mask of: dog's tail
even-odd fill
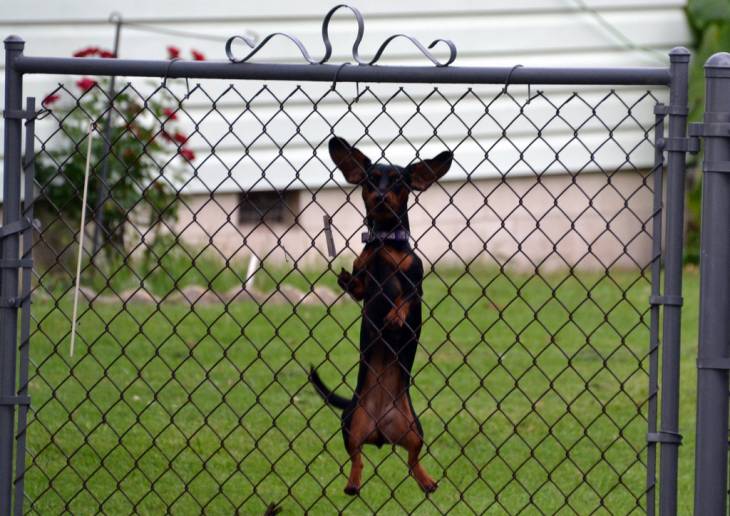
[[[310,367],[309,379],[314,386],[320,396],[324,399],[326,403],[342,410],[346,409],[352,401],[339,395],[325,386],[314,367]]]

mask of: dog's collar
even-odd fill
[[[362,243],[368,243],[380,241],[391,241],[408,242],[410,237],[409,231],[403,228],[392,231],[375,231],[362,233]]]

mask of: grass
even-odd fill
[[[106,262],[92,267],[86,262],[82,277],[82,285],[101,295],[113,295],[126,291],[138,289],[141,285],[153,295],[163,298],[172,292],[194,285],[207,287],[216,292],[239,290],[247,275],[248,257],[238,257],[225,261],[220,253],[212,251],[208,248],[193,247],[171,239],[159,238],[143,250],[136,259],[119,255],[108,257]],[[255,277],[254,287],[269,292],[283,283],[307,292],[313,285],[325,286],[333,290],[338,290],[336,278],[322,269],[290,267],[268,267],[259,268]],[[58,297],[71,287],[72,277],[50,276],[44,290]],[[339,260],[331,269],[340,270]]]
[[[326,306],[256,305],[250,302],[190,307],[182,304],[82,306],[77,353],[68,357],[69,295],[56,303],[43,299],[33,305],[31,392],[34,412],[28,432],[29,463],[26,478],[27,508],[41,514],[71,513],[210,514],[262,514],[270,503],[279,503],[285,513],[435,513],[621,514],[644,513],[648,380],[648,281],[635,272],[612,271],[609,275],[555,273],[542,278],[475,266],[466,276],[463,269],[438,269],[424,281],[426,323],[414,369],[413,401],[426,434],[425,467],[440,482],[438,491],[426,498],[408,476],[402,450],[367,448],[362,495],[353,499],[342,492],[348,467],[336,412],[324,405],[307,382],[307,367],[316,364],[325,380],[343,394],[352,392],[356,374],[359,307],[350,301]],[[681,390],[683,446],[680,479],[680,513],[691,512],[694,369],[698,278],[694,271],[686,271]],[[316,278],[318,284],[335,285],[333,272],[271,270],[259,285],[270,290],[281,280],[303,288]],[[173,287],[188,271],[175,269],[171,283],[159,279],[159,292]],[[236,279],[220,280],[221,264],[209,266],[214,281],[235,283]]]

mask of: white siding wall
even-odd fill
[[[409,33],[426,43],[437,37],[452,38],[459,50],[458,65],[613,66],[663,65],[661,56],[674,46],[688,44],[690,36],[683,15],[684,0],[592,0],[587,3],[636,44],[654,50],[656,55],[629,50],[590,15],[580,11],[574,0],[520,0],[512,2],[497,2],[410,0],[395,2],[376,0],[358,4],[367,21],[361,53],[367,57],[386,36],[398,32]],[[281,0],[262,2],[236,2],[228,0],[197,2],[176,0],[115,2],[111,0],[92,2],[78,0],[59,2],[25,0],[0,14],[0,34],[20,34],[27,42],[26,53],[32,55],[66,56],[88,44],[111,48],[113,29],[107,20],[114,10],[131,22],[146,23],[166,29],[208,34],[222,38],[249,30],[263,36],[274,31],[287,31],[300,37],[314,55],[321,54],[320,24],[322,16],[334,3],[327,1],[294,2]],[[222,42],[151,33],[127,27],[123,30],[120,56],[127,58],[164,58],[168,44],[201,50],[211,59],[224,59]],[[348,61],[355,23],[345,12],[337,16],[331,27],[335,50],[333,62]],[[281,40],[260,54],[261,60],[281,62],[302,62],[292,44]],[[41,98],[59,82],[60,77],[30,76],[25,80],[25,93]],[[403,41],[390,48],[384,63],[426,63]],[[191,99],[187,106],[194,120],[200,120],[211,103],[201,95]],[[412,157],[412,148],[394,146],[390,158],[398,162]],[[235,146],[222,145],[223,159],[235,161],[241,154]],[[225,125],[219,118],[206,129],[212,137],[225,131]],[[485,129],[480,137],[493,140],[498,134],[497,126]],[[428,127],[422,123],[413,136],[418,142]],[[220,91],[222,84],[203,83],[206,90]],[[648,125],[651,121],[651,113],[646,110],[639,115]],[[190,142],[204,152],[206,146],[200,138]],[[340,87],[346,95],[355,92],[349,84]],[[646,165],[652,156],[644,152],[640,165]],[[569,90],[565,88],[551,88],[553,96]],[[365,102],[362,110],[377,109],[377,105]],[[463,88],[446,87],[445,92],[462,92]],[[525,88],[513,88],[515,95],[524,95]],[[507,103],[494,106],[508,114]],[[306,148],[292,146],[291,151],[307,152]],[[393,105],[394,112],[410,108]],[[603,90],[588,96],[596,100]],[[457,129],[445,139],[457,137]],[[228,107],[236,109],[232,99]],[[628,140],[637,135],[626,134]]]
[[[425,158],[448,147],[455,148],[457,163],[446,177],[456,181],[439,192],[458,192],[459,181],[467,173],[488,191],[496,187],[495,177],[504,172],[517,176],[537,172],[562,173],[567,171],[624,168],[635,171],[651,167],[653,148],[646,142],[637,146],[653,122],[652,101],[646,99],[631,111],[634,118],[618,125],[608,145],[606,125],[613,126],[626,116],[627,108],[616,96],[602,103],[597,118],[581,125],[610,88],[588,87],[578,90],[586,103],[574,100],[561,110],[562,119],[554,119],[555,107],[577,90],[573,87],[546,87],[551,103],[538,99],[525,108],[525,114],[538,126],[553,118],[543,133],[543,141],[534,142],[536,129],[525,117],[509,126],[509,141],[499,140],[503,128],[520,112],[517,104],[506,99],[493,103],[486,118],[481,100],[493,98],[501,87],[477,86],[449,117],[450,104],[436,95],[420,109],[431,121],[447,119],[438,129],[439,139],[432,139],[434,128],[425,117],[416,117],[404,127],[405,140],[397,134],[416,109],[412,101],[400,93],[388,106],[388,113],[371,126],[362,147],[370,157],[407,165],[418,151]],[[672,47],[690,43],[681,0],[588,0],[588,5],[640,47],[650,51],[630,50],[572,0],[523,0],[511,2],[408,0],[396,2],[376,0],[357,4],[365,16],[365,36],[360,53],[368,57],[388,35],[401,32],[415,36],[427,45],[434,37],[452,38],[460,51],[455,65],[511,66],[517,64],[541,66],[667,66],[665,56]],[[226,0],[199,2],[129,0],[122,5],[111,1],[82,1],[50,2],[27,0],[0,14],[0,33],[22,35],[28,55],[66,56],[87,45],[111,47],[114,29],[107,21],[110,12],[118,10],[127,21],[153,25],[158,28],[214,35],[222,41],[152,33],[129,26],[122,30],[121,58],[165,59],[167,44],[202,51],[210,59],[224,59],[223,39],[250,30],[261,36],[282,30],[299,36],[314,56],[322,55],[320,20],[334,2],[308,1],[237,2]],[[286,116],[275,117],[265,128],[272,139],[260,139],[245,153],[239,141],[227,135],[229,123],[217,114],[209,115],[211,99],[198,91],[185,104],[189,118],[183,117],[189,131],[197,123],[205,138],[195,134],[189,142],[197,154],[198,177],[186,186],[185,193],[238,192],[241,188],[306,187],[332,186],[341,180],[337,172],[333,178],[324,147],[319,149],[320,160],[312,159],[311,142],[327,142],[331,122],[344,115],[348,106],[333,95],[317,105],[321,116],[311,117],[302,127],[302,136],[294,136],[295,126]],[[192,205],[206,208],[187,236],[204,244],[206,237],[203,226],[219,226],[223,216],[235,221],[236,197],[221,195],[213,205],[206,194],[190,201]],[[381,103],[369,93],[337,125],[334,132],[351,140],[363,137],[363,124],[380,113]],[[349,61],[355,22],[344,12],[336,17],[330,28],[335,50],[332,62]],[[303,211],[298,229],[286,233],[306,248],[321,224],[321,212]],[[274,62],[303,62],[292,44],[282,40],[268,47],[256,59]],[[405,42],[390,47],[383,64],[428,64]],[[43,98],[63,77],[31,76],[25,80],[25,94]],[[243,115],[233,128],[245,143],[261,133],[262,125],[254,116]],[[285,103],[292,119],[302,121],[311,112],[312,102],[299,92]],[[252,107],[259,118],[265,121],[279,110],[279,102],[269,92],[255,99]],[[228,93],[216,105],[231,120],[242,112],[242,98]],[[464,217],[442,212],[437,223],[459,235]],[[318,202],[341,204],[345,199],[339,188],[318,193]],[[617,181],[626,194],[635,190],[642,177],[634,172]],[[646,93],[645,88],[619,88],[621,99],[631,103]],[[648,261],[649,241],[642,236],[634,254],[639,263]],[[464,86],[443,86],[438,89],[451,102],[467,90]],[[229,85],[220,81],[200,81],[206,92],[213,97]],[[648,190],[634,197],[632,209],[640,211],[651,205]],[[303,85],[311,98],[325,94],[330,84]],[[607,228],[597,219],[584,231],[597,239]],[[383,99],[397,91],[394,85],[374,85],[373,90]],[[238,81],[235,87],[246,96],[262,85]],[[438,242],[428,239],[421,242],[422,251],[439,255]],[[296,86],[289,84],[270,85],[274,93],[285,97]],[[429,215],[412,220],[415,233],[424,234]],[[415,99],[434,88],[415,85],[406,90]],[[345,99],[355,95],[355,85],[339,84],[338,91]],[[509,92],[522,102],[528,88],[513,85]],[[618,195],[605,213],[621,211],[624,201]],[[482,118],[472,129],[473,138],[464,143],[465,125]],[[519,240],[531,232],[527,218],[523,229],[513,228]],[[480,242],[468,241],[461,253],[477,252]],[[514,243],[510,238],[492,240],[492,245],[508,248]],[[640,221],[625,221],[630,235],[640,230]],[[216,216],[207,212],[221,204],[231,209]],[[233,227],[217,236],[238,241]],[[567,195],[560,200],[570,208],[581,203]],[[212,142],[220,140],[213,159],[206,159]],[[359,215],[350,220],[340,215],[340,224],[359,224]],[[136,88],[151,88],[150,81],[134,79]],[[500,223],[501,218],[493,214],[484,231]],[[580,126],[581,143],[573,139],[572,126]],[[184,92],[184,81],[171,81],[178,92]],[[289,140],[282,160],[277,145]],[[261,167],[266,167],[266,181],[261,183]],[[479,195],[466,204],[481,205]],[[556,177],[553,187],[561,189],[561,179]],[[309,204],[311,197],[301,196],[301,204]],[[184,211],[182,226],[191,214]],[[485,149],[489,149],[489,161],[484,161]],[[49,130],[39,123],[39,133]],[[522,258],[517,265],[530,266]]]

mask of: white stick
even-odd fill
[[[73,357],[76,333],[78,299],[80,287],[80,277],[82,260],[84,243],[85,223],[89,174],[92,148],[92,144],[94,133],[94,123],[90,122],[89,126],[87,151],[83,189],[82,204],[79,235],[78,254],[73,305],[72,322],[70,349],[70,357]]]
[[[254,281],[255,273],[259,266],[259,260],[257,255],[252,252],[248,264],[245,282],[245,290],[251,290],[254,285]]]

